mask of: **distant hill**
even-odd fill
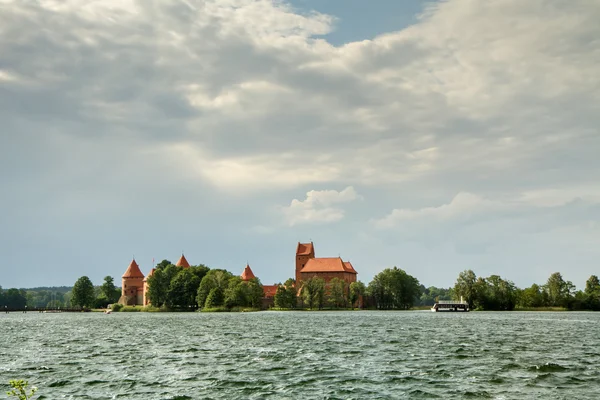
[[[60,286],[58,287],[42,287],[26,288],[22,288],[22,290],[29,291],[33,291],[37,292],[44,291],[48,291],[61,293],[63,294],[71,291],[74,288],[71,286]]]

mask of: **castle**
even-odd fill
[[[296,250],[295,265],[295,279],[298,290],[302,287],[302,282],[314,277],[320,277],[327,283],[333,279],[338,278],[349,284],[357,281],[357,272],[349,261],[343,261],[340,257],[320,258],[315,257],[314,243],[299,243]],[[153,275],[155,268],[151,270],[148,276],[144,276],[134,258],[122,277],[122,293],[119,303],[126,305],[148,305],[149,301],[147,296],[148,288],[147,278]],[[271,303],[279,285],[263,285],[265,305]],[[240,276],[243,281],[248,281],[256,277],[248,263]],[[176,264],[177,267],[189,268],[190,264],[182,253]]]

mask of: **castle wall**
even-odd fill
[[[324,279],[326,283],[329,283],[332,279],[337,278],[341,279],[349,284],[357,281],[357,275],[345,272],[310,272],[306,273],[300,273],[300,279],[305,281],[316,276],[317,277]]]

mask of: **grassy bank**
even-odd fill
[[[562,307],[517,307],[513,310],[516,311],[555,311],[553,312],[560,311],[570,311],[566,308]]]

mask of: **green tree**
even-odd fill
[[[220,288],[220,293],[223,295],[228,286],[230,280],[233,276],[230,272],[220,269],[212,269],[206,273],[199,286],[196,299],[197,301],[198,307],[202,308],[206,306],[207,299],[212,289],[216,288]]]
[[[328,300],[331,306],[336,308],[343,307],[347,307],[347,300],[346,281],[336,277],[331,279],[328,285],[329,287],[329,296]]]
[[[246,283],[238,276],[234,276],[229,279],[227,288],[225,289],[224,296],[224,305],[229,308],[236,307],[243,307],[247,306],[249,302],[248,295],[248,289]]]
[[[365,295],[366,291],[366,287],[361,281],[351,282],[349,289],[349,298],[351,306],[353,307],[358,304],[356,303],[358,302],[360,297]]]
[[[156,307],[161,307],[166,305],[169,299],[169,290],[171,286],[171,282],[181,269],[181,268],[169,263],[168,260],[164,260],[158,264],[153,274],[147,278],[148,291],[147,294],[148,299],[151,304]]]
[[[325,280],[316,276],[305,281],[304,282],[302,288],[302,293],[305,304],[311,309],[317,308],[321,309],[323,307],[325,298]]]
[[[7,308],[11,309],[24,309],[27,305],[27,294],[25,290],[14,288],[12,288],[5,291],[4,296],[4,304]]]
[[[296,295],[295,280],[290,278],[286,281],[284,285],[279,285],[276,292],[274,299],[275,306],[279,308],[292,309],[296,307]]]
[[[549,303],[550,306],[559,307],[569,307],[575,287],[570,281],[565,281],[559,272],[555,272],[549,277],[545,286],[545,290],[547,294]]]
[[[224,297],[223,290],[219,287],[218,286],[211,289],[206,299],[205,306],[205,308],[213,308],[221,306],[224,304]]]
[[[585,308],[596,311],[600,310],[600,282],[598,276],[593,275],[586,281],[586,285],[584,293],[585,295]]]
[[[475,274],[472,270],[465,270],[459,274],[457,280],[453,289],[454,295],[457,301],[461,296],[469,305],[469,307],[473,307],[476,295],[476,289],[475,285],[477,278]]]
[[[531,308],[534,307],[542,307],[544,304],[544,299],[542,294],[542,290],[540,286],[536,284],[532,284],[532,286],[521,291],[519,296],[518,303],[521,307]]]
[[[72,294],[71,302],[74,306],[78,306],[82,308],[91,307],[94,305],[95,300],[94,287],[90,279],[86,276],[81,276],[75,283],[73,287]]]
[[[401,269],[395,267],[385,269],[374,277],[367,288],[367,293],[373,298],[378,309],[410,309],[421,294],[419,281]]]
[[[196,296],[201,280],[194,272],[191,267],[189,268],[175,267],[178,271],[171,281],[167,293],[166,305],[170,308],[177,308],[188,309],[196,306]]]
[[[106,276],[103,283],[100,288],[101,296],[107,299],[109,303],[114,303],[118,301],[120,296],[120,292],[116,286],[115,286],[113,277],[109,276]]]
[[[476,296],[474,302],[477,307],[486,310],[503,310],[508,311],[513,310],[517,302],[517,287],[510,281],[503,280],[499,275],[493,275],[487,278],[478,278],[475,285]]]
[[[262,284],[258,278],[254,278],[247,282],[246,283],[247,289],[247,293],[248,305],[253,308],[262,308],[262,300],[264,296],[264,290]]]

